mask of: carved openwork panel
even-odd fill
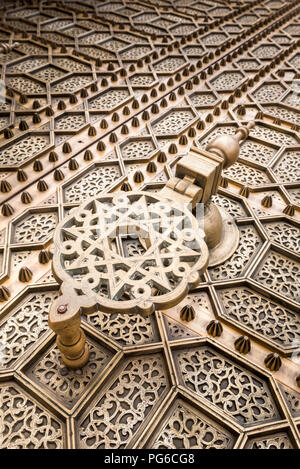
[[[192,349],[186,352],[176,352],[175,356],[177,360],[180,370],[181,380],[186,387],[204,399],[212,403],[216,409],[220,409],[229,415],[243,425],[248,425],[267,420],[273,420],[279,417],[275,402],[273,400],[267,382],[249,371],[242,366],[216,351],[210,347],[203,346],[203,347]]]
[[[295,0],[231,1],[104,1],[24,2],[7,0],[0,12],[0,63],[2,84],[0,91],[0,448],[156,448],[160,449],[221,448],[300,448],[299,291],[300,154],[299,111],[300,102],[299,3]],[[98,307],[82,313],[82,326],[90,351],[90,361],[79,372],[65,366],[48,324],[49,309],[61,293],[51,267],[54,229],[73,217],[72,211],[108,193],[108,197],[129,197],[142,192],[147,200],[155,198],[176,173],[176,166],[193,145],[202,150],[219,135],[231,135],[252,119],[256,122],[248,138],[241,143],[238,163],[223,171],[213,203],[232,217],[240,236],[234,253],[222,264],[207,268],[176,305],[146,317],[136,313],[104,312]],[[123,272],[122,305],[128,301],[128,285],[149,283],[153,301],[158,303],[169,288],[177,289],[182,271],[170,275],[176,257],[169,247],[174,239],[150,255],[147,240],[117,233],[108,259],[101,258],[93,212],[89,214],[89,235],[80,233],[80,221],[66,227],[62,243],[75,243],[78,238],[85,247],[86,259],[66,254],[65,267],[80,284],[80,276],[88,281],[86,257],[106,284],[96,290],[102,301],[109,296],[110,268]],[[195,260],[195,252],[190,250],[180,259],[190,270]],[[85,291],[95,293],[93,284],[86,281]],[[138,267],[132,279],[127,265]],[[190,322],[181,312],[191,311]]]
[[[241,286],[225,288],[219,291],[220,299],[224,309],[221,314],[225,317],[238,323],[241,327],[257,333],[266,340],[270,340],[275,344],[282,346],[285,349],[292,347],[300,340],[300,318],[298,313],[287,307],[282,306],[277,302],[268,298],[249,287]]]
[[[123,363],[116,378],[111,380],[102,396],[94,404],[87,414],[81,417],[78,423],[78,432],[80,448],[124,448],[132,439],[139,428],[152,413],[168,389],[169,385],[162,356],[157,354],[146,357],[134,358]],[[120,398],[124,406],[119,406]]]
[[[0,389],[0,399],[1,405],[0,409],[1,421],[1,448],[12,449],[62,449],[64,446],[64,426],[60,421],[19,387],[14,383],[10,383]]]
[[[183,449],[219,449],[232,448],[234,441],[234,437],[227,431],[197,412],[197,410],[192,408],[180,400],[176,401],[168,420],[158,434],[154,442],[151,446],[156,449],[170,449],[174,448]]]

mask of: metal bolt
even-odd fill
[[[59,305],[57,309],[57,311],[59,314],[63,314],[67,312],[67,305]]]

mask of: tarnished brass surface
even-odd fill
[[[0,259],[2,268],[0,290],[0,428],[0,448],[136,448],[211,447],[228,448],[300,448],[299,341],[300,264],[299,249],[300,214],[299,143],[300,6],[298,1],[273,0],[233,2],[202,0],[132,2],[66,1],[54,2],[5,2],[0,13],[1,77],[6,82],[5,97],[0,104],[0,202]],[[156,195],[175,174],[175,166],[193,145],[202,150],[219,134],[233,134],[238,127],[254,119],[256,125],[242,145],[238,162],[223,171],[222,181],[213,203],[233,216],[240,234],[236,252],[221,265],[208,267],[199,286],[176,306],[150,316],[97,313],[82,316],[82,326],[90,351],[89,363],[79,372],[65,368],[48,323],[49,306],[59,296],[57,283],[52,275],[49,251],[55,226],[90,197],[122,190],[145,191]]]

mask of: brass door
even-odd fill
[[[87,0],[26,2],[9,0],[1,7],[0,38],[1,89],[0,108],[0,258],[1,262],[0,295],[0,448],[300,448],[300,320],[299,313],[300,291],[300,111],[300,8],[298,0],[233,1],[191,0],[151,0],[144,2]],[[256,125],[242,146],[239,161],[223,173],[221,186],[213,201],[234,216],[240,232],[240,243],[234,255],[222,265],[207,270],[199,287],[176,307],[150,316],[95,313],[82,319],[91,352],[90,362],[79,372],[65,369],[48,324],[48,310],[59,288],[51,272],[49,249],[54,228],[72,208],[98,193],[125,190],[159,191],[173,174],[174,165],[193,143],[202,148],[218,133],[233,133],[238,126],[254,118]],[[180,310],[187,304],[193,305],[197,317],[189,323],[180,320]],[[135,254],[143,247],[134,241],[125,248]]]

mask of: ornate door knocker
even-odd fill
[[[176,167],[176,175],[170,179],[160,193],[138,191],[101,194],[73,209],[58,225],[54,234],[52,270],[55,277],[61,285],[61,296],[52,303],[49,318],[49,325],[57,334],[57,344],[66,365],[72,368],[81,368],[88,361],[89,353],[84,333],[80,326],[80,314],[101,311],[111,313],[137,313],[148,315],[157,310],[169,308],[179,303],[200,281],[201,275],[209,265],[218,265],[230,257],[238,245],[239,233],[233,219],[223,210],[219,210],[209,199],[217,190],[222,170],[235,162],[239,154],[239,142],[247,137],[254,124],[250,122],[248,126],[238,128],[235,135],[219,135],[204,151],[192,146],[188,155],[181,158]]]

